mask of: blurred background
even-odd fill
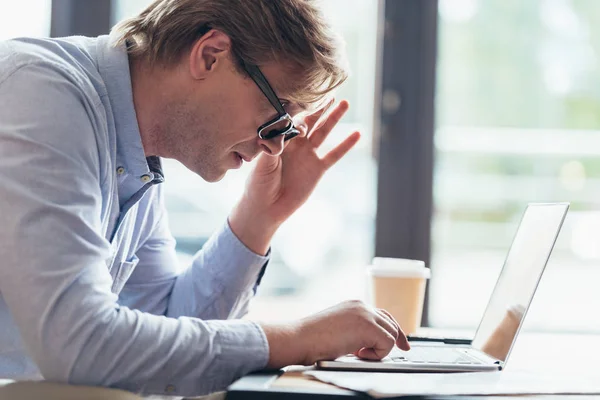
[[[579,332],[600,332],[600,171],[600,1],[589,0],[322,0],[319,5],[346,42],[351,76],[336,96],[350,100],[351,109],[323,146],[330,149],[356,128],[364,135],[358,146],[326,175],[310,200],[281,228],[273,242],[272,259],[249,316],[263,320],[284,320],[304,316],[348,298],[366,298],[365,269],[374,255],[424,259],[432,269],[424,325],[475,330],[527,202],[570,201],[572,206],[528,317],[528,329]],[[219,183],[207,184],[173,160],[165,160],[167,204],[182,269],[218,225],[222,224],[241,193],[249,168],[231,172]],[[0,0],[0,39],[22,36],[98,35],[107,32],[117,22],[144,10],[150,0]]]

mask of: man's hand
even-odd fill
[[[411,349],[406,336],[394,318],[386,310],[372,308],[359,301],[347,301],[333,307],[289,325],[277,325],[261,324],[268,340],[270,353],[268,367],[277,368],[292,364],[310,365],[320,360],[332,360],[340,356],[352,353],[361,358],[372,360],[379,360],[387,356],[395,345],[404,350]]]
[[[244,195],[229,217],[229,222],[233,231],[247,247],[259,254],[267,251],[271,238],[280,225],[300,207],[308,198],[325,172],[342,158],[358,141],[360,137],[359,131],[350,135],[336,147],[322,157],[318,156],[317,151],[328,135],[349,108],[348,102],[342,101],[315,127],[324,110],[323,108],[305,118],[305,126],[300,126],[301,134],[287,143],[284,152],[279,156],[271,156],[264,153],[259,156],[257,163],[248,180]]]

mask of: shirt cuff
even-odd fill
[[[187,355],[171,361],[190,370],[184,376],[172,375],[165,371],[161,373],[142,388],[141,392],[147,394],[163,394],[171,396],[198,396],[224,390],[238,379],[254,371],[263,369],[267,366],[269,358],[269,348],[266,336],[262,328],[256,322],[245,320],[213,320],[201,322],[188,319],[187,323],[193,324],[202,323],[209,330],[200,334],[200,342],[183,344],[181,342],[177,349],[187,346]],[[140,391],[139,388],[124,388],[133,391]],[[187,338],[193,339],[193,335]]]
[[[269,358],[269,347],[266,335],[261,327],[255,321],[241,320],[229,320],[225,321],[210,321],[211,326],[217,328],[217,338],[216,342],[221,346],[216,359],[217,366],[216,370],[221,370],[220,366],[226,369],[239,364],[240,369],[237,375],[241,376],[253,371],[263,369],[267,366]]]
[[[237,237],[231,229],[227,221],[211,238],[204,246],[203,251],[205,259],[212,259],[213,255],[219,255],[217,258],[220,262],[207,263],[216,282],[222,287],[255,288],[260,281],[270,258],[270,249],[265,256],[258,255],[245,246]]]

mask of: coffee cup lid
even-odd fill
[[[430,269],[425,267],[425,263],[421,260],[417,260],[394,258],[377,257],[373,259],[373,263],[369,268],[369,273],[374,276],[396,277],[419,278],[429,279],[431,275]]]

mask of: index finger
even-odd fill
[[[347,101],[343,100],[330,112],[323,118],[323,122],[319,126],[319,127],[310,131],[308,138],[315,148],[320,146],[324,141],[332,130],[339,122],[344,115],[349,109],[349,104]]]
[[[309,132],[316,128],[316,124],[320,119],[324,115],[334,102],[336,98],[332,98],[323,105],[323,106],[319,108],[315,111],[309,114],[304,117],[304,121],[307,126]]]
[[[382,313],[388,316],[398,329],[398,336],[396,340],[396,344],[400,349],[405,350],[405,351],[410,350],[410,344],[406,336],[406,335],[398,323],[390,313],[384,309],[378,309],[378,312]]]

